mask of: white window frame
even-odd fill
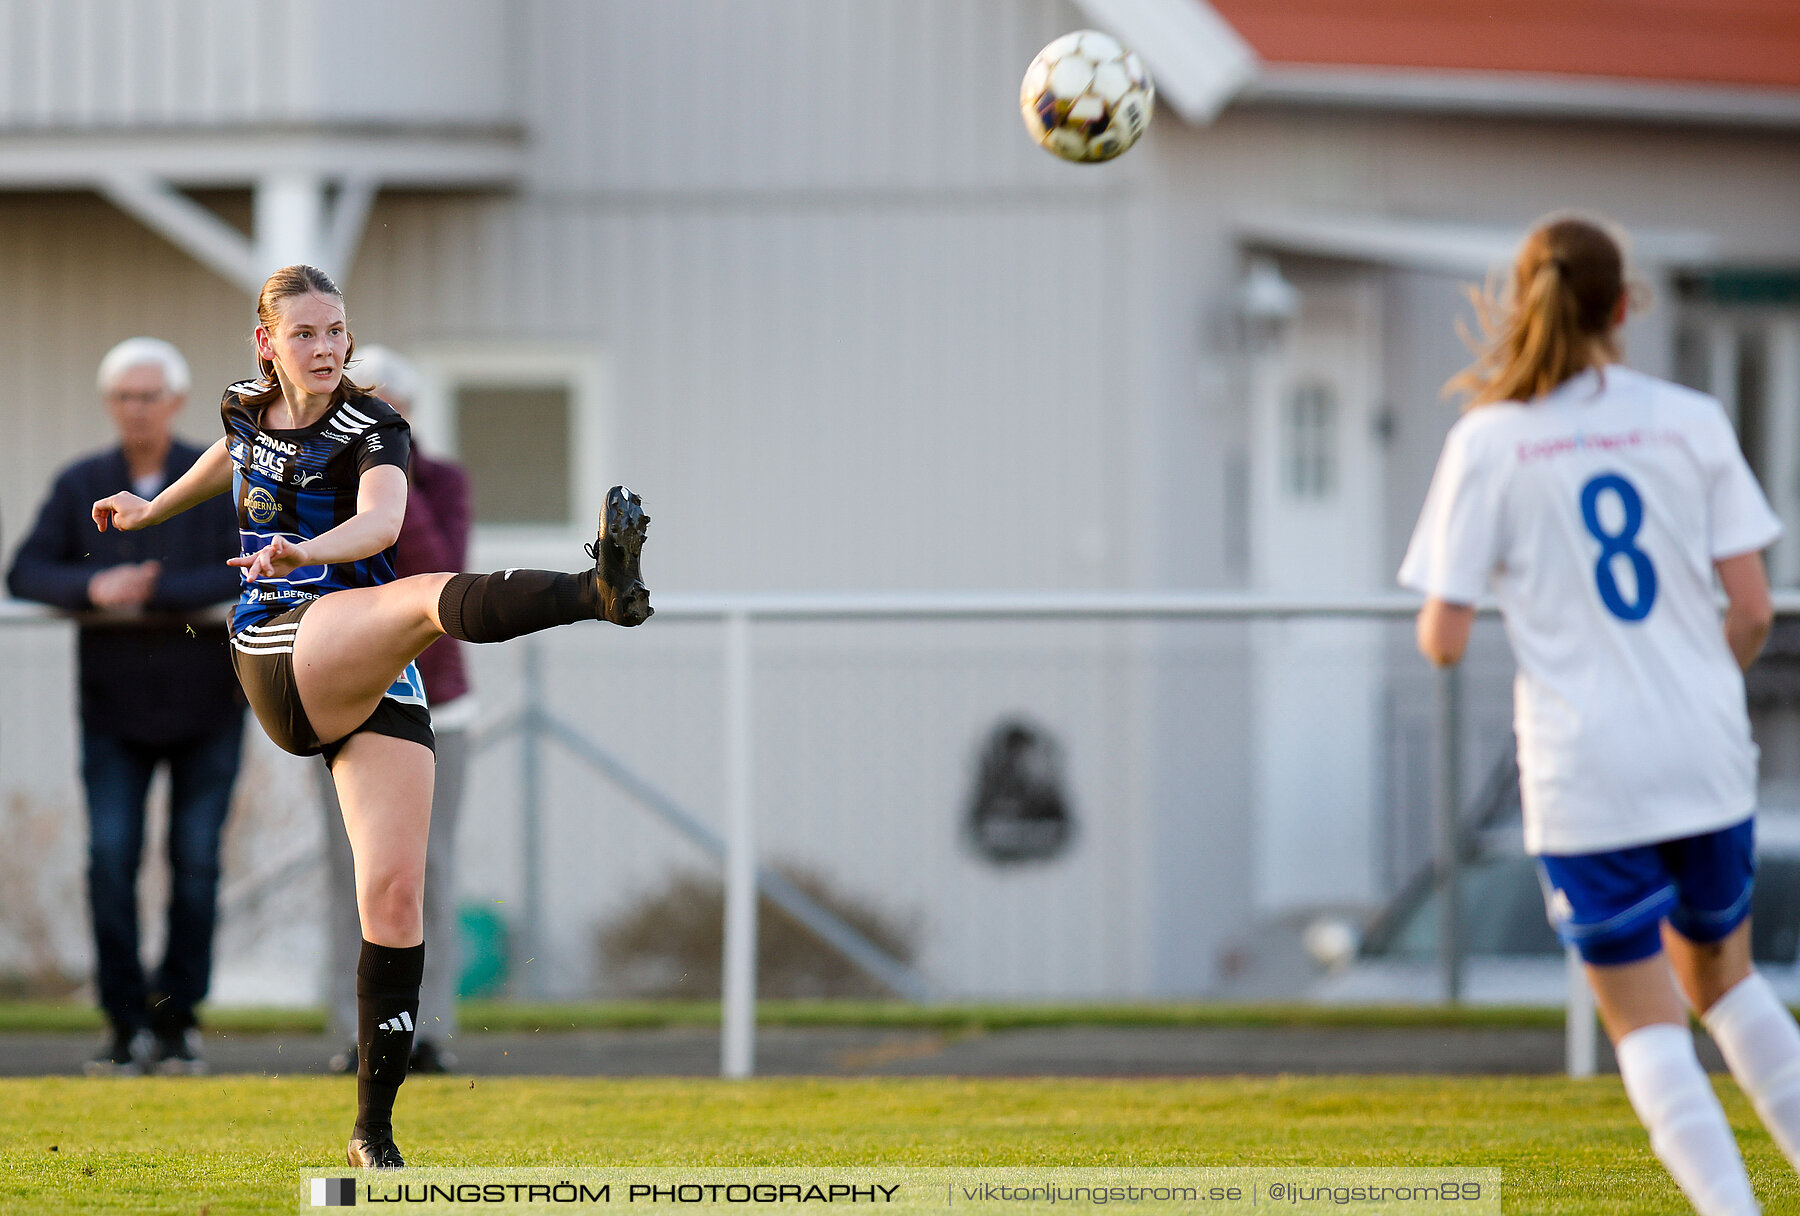
[[[1288,498],[1297,502],[1324,503],[1334,498],[1339,474],[1339,408],[1335,384],[1316,376],[1297,380],[1287,390],[1281,422],[1283,488]]]
[[[409,352],[421,375],[411,423],[425,449],[459,458],[456,408],[460,389],[475,386],[567,389],[571,409],[568,466],[572,516],[559,523],[525,525],[476,524],[472,531],[470,565],[478,569],[519,566],[576,569],[581,545],[593,540],[595,523],[611,483],[607,472],[619,465],[614,435],[611,363],[605,353],[590,346],[533,342],[487,343],[419,346]]]

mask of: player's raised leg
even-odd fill
[[[305,713],[320,741],[328,743],[344,738],[366,721],[407,665],[443,632],[436,619],[436,601],[451,574],[417,575],[378,586],[341,590],[313,601],[294,634],[294,679]]]
[[[641,574],[641,553],[649,521],[639,497],[621,485],[609,491],[595,542],[586,549],[595,562],[593,569],[574,574],[514,569],[487,575],[458,574],[444,588],[436,610],[443,629],[449,636],[472,642],[496,642],[582,619],[599,619],[629,627],[640,624],[654,613]]]
[[[469,642],[497,642],[577,621],[599,619],[631,628],[654,614],[641,573],[641,555],[649,521],[639,497],[623,487],[614,487],[608,495],[595,542],[587,548],[595,567],[575,573],[514,568],[489,574],[419,575],[377,586],[342,590],[314,601],[299,624],[294,641],[295,680],[306,714],[321,741],[340,739],[363,723],[405,667],[437,637],[445,634]]]

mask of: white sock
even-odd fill
[[[1721,1051],[1734,1077],[1750,1098],[1757,1113],[1791,1164],[1800,1170],[1800,1029],[1762,974],[1754,971],[1713,1005],[1701,1018]]]
[[[1696,1055],[1691,1034],[1685,1026],[1663,1023],[1640,1027],[1617,1042],[1615,1052],[1628,1097],[1650,1136],[1652,1148],[1701,1216],[1743,1216],[1760,1212],[1725,1114]]]

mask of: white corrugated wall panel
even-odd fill
[[[388,199],[351,285],[358,333],[402,346],[512,337],[594,344],[615,366],[614,478],[643,491],[657,522],[649,565],[658,589],[1100,587],[1128,581],[1114,507],[1129,491],[1131,282],[1119,268],[1132,171],[1080,176],[1021,140],[1012,96],[995,115],[978,90],[1016,91],[1016,71],[1063,20],[1060,6],[868,5],[542,5],[537,10],[539,187],[521,201]],[[806,862],[923,926],[923,965],[947,993],[1045,996],[1145,991],[1148,978],[1145,791],[1132,769],[1130,694],[1056,630],[1011,654],[973,653],[957,637],[887,638],[871,653],[829,630],[783,629],[759,643],[758,793],[765,857]],[[636,636],[556,637],[553,700],[670,793],[718,823],[718,644],[701,625]],[[593,931],[677,864],[705,866],[689,846],[569,764],[552,762],[551,971],[568,991],[595,981]],[[1086,834],[1068,862],[1004,874],[972,860],[956,837],[975,744],[1000,713],[1028,709],[1070,743],[1070,780]],[[468,878],[475,889],[517,889],[513,757],[495,757],[478,772]],[[517,657],[484,651],[477,662],[492,696],[512,695]],[[764,86],[758,65],[791,60],[809,69]],[[951,137],[908,142],[910,124]]]
[[[349,284],[352,324],[361,339],[400,347],[509,338],[592,344],[615,368],[616,475],[644,493],[657,522],[647,568],[658,591],[771,588],[1112,587],[1128,575],[1110,506],[1128,491],[1130,282],[1117,265],[1135,168],[1099,175],[1059,166],[1020,137],[1011,92],[1039,42],[1059,31],[1060,5],[539,5],[583,30],[584,57],[544,69],[548,90],[594,88],[596,97],[542,132],[545,163],[566,162],[523,196],[382,195]],[[1145,991],[1148,887],[1142,783],[1132,773],[1131,682],[1121,683],[1107,646],[1080,629],[862,638],[810,629],[759,638],[759,801],[767,856],[827,868],[841,886],[922,923],[923,963],[948,994],[1078,996]],[[247,365],[248,303],[99,202],[23,215],[0,266],[37,312],[0,356],[31,364],[85,424],[19,406],[46,432],[14,456],[4,503],[10,521],[40,494],[44,472],[83,445],[92,363],[116,336],[94,324],[115,306],[127,326],[170,313],[205,396]],[[696,811],[712,817],[722,802],[717,638],[702,626],[572,631],[549,645],[551,702]],[[547,769],[549,989],[567,995],[605,981],[594,966],[594,930],[694,850],[564,760]],[[974,747],[999,714],[1024,710],[1063,738],[1084,837],[1054,868],[1003,874],[971,859],[956,838]],[[463,873],[471,895],[517,901],[517,759],[504,746],[477,765],[466,815]],[[679,63],[704,61],[708,71],[681,104],[712,106],[744,91],[753,68],[732,65],[747,44],[764,58],[798,57],[820,71],[775,82],[791,146],[770,157],[744,145],[762,120],[742,105],[716,122],[659,110],[660,89],[681,93]],[[482,695],[500,709],[517,695],[517,647],[484,648],[476,657]],[[596,78],[589,69],[616,43],[637,55],[631,70]],[[637,108],[608,111],[600,89],[633,76]]]
[[[0,0],[0,128],[156,128],[306,122],[492,123],[516,119],[514,48],[523,10],[502,0],[174,0]]]
[[[80,128],[267,120],[294,116],[303,93],[294,86],[310,40],[290,37],[306,28],[294,20],[311,10],[307,3],[280,5],[261,0],[79,0],[8,0],[0,6],[8,87],[1,95],[0,124],[13,127]]]
[[[352,321],[366,337],[413,344],[509,335],[591,342],[615,358],[619,477],[671,503],[657,558],[665,586],[692,589],[792,587],[1044,587],[1104,585],[1122,576],[1120,543],[1077,515],[1125,492],[1129,405],[1119,367],[1128,319],[1123,280],[1109,272],[1115,215],[1103,198],[1010,207],[884,207],[618,212],[539,205],[399,203],[381,210],[353,283]],[[740,528],[745,507],[776,491],[793,506],[788,545],[773,553],[719,543]],[[926,553],[918,538],[960,534],[972,542]],[[1068,526],[1047,531],[1043,521],[1062,515]]]
[[[768,864],[797,865],[901,924],[916,925],[919,967],[946,997],[1093,997],[1145,993],[1150,890],[1143,861],[1147,810],[1133,787],[1129,674],[1147,657],[1123,642],[1117,626],[924,625],[832,627],[766,626],[755,630],[755,800],[760,857]],[[542,639],[548,705],[556,713],[723,834],[721,645],[716,625],[670,622],[632,634],[575,628]],[[605,781],[547,746],[543,754],[545,939],[532,948],[548,995],[576,996],[616,982],[597,965],[597,934],[677,869],[717,873],[711,860]],[[1068,853],[1048,864],[996,867],[971,855],[961,836],[981,740],[1000,719],[1021,713],[1052,732],[1063,746],[1069,798],[1079,832]],[[518,926],[521,877],[518,752],[507,742],[474,765],[461,833],[462,879],[468,898],[505,900],[504,913]],[[515,697],[522,646],[480,648],[473,658],[479,696],[505,706]]]
[[[195,374],[195,388],[176,429],[196,442],[211,442],[218,434],[217,394],[250,367],[247,339],[253,313],[248,299],[97,197],[76,194],[0,195],[0,365],[8,369],[6,389],[0,396],[0,517],[6,553],[24,530],[42,494],[47,473],[76,454],[111,442],[112,430],[96,395],[93,379],[100,357],[116,342],[140,332],[166,338],[184,350]]]
[[[1075,10],[1054,0],[1002,4],[959,0],[662,0],[658,3],[590,4],[577,0],[537,0],[524,59],[527,119],[536,134],[535,175],[544,188],[652,192],[877,189],[909,193],[949,189],[984,190],[1003,184],[1077,190],[1098,187],[1100,175],[1059,163],[1023,138],[1017,98],[1020,77],[1038,47],[1079,22]],[[1115,165],[1111,177],[1134,174],[1136,166]]]
[[[487,124],[517,120],[521,75],[532,71],[520,58],[526,10],[515,0],[312,0],[316,14],[306,31],[306,43],[317,48],[306,72],[306,103],[321,119],[436,124]],[[277,13],[291,11],[277,4]]]
[[[1122,195],[970,202],[791,200],[751,206],[642,206],[620,199],[385,203],[351,287],[357,332],[403,347],[507,336],[593,342],[616,363],[615,477],[642,491],[657,522],[647,566],[658,589],[1097,587],[1121,583],[1124,551],[1108,509],[1126,493],[1128,413],[1122,371],[1129,282],[1110,268]],[[1132,770],[1131,697],[1086,643],[1049,630],[1027,647],[975,652],[957,635],[884,636],[871,652],[863,636],[788,627],[759,641],[758,797],[765,857],[804,863],[922,928],[922,964],[945,992],[969,995],[1094,995],[1147,990],[1146,794]],[[718,640],[702,625],[622,637],[580,634],[548,640],[554,702],[672,796],[720,823]],[[566,995],[596,983],[594,932],[677,865],[708,868],[691,847],[571,764],[556,759],[549,770],[550,985]],[[1070,782],[1085,834],[1066,864],[1004,873],[971,859],[956,834],[979,738],[1003,713],[1024,709],[1069,746]],[[480,767],[467,825],[471,890],[517,892],[515,757],[498,752]],[[518,659],[499,650],[478,656],[485,696],[512,697]]]

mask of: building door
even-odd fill
[[[1378,281],[1367,273],[1302,281],[1300,312],[1277,349],[1260,356],[1252,388],[1251,572],[1257,590],[1284,596],[1360,595],[1387,585],[1380,562],[1379,309]],[[1261,622],[1252,630],[1256,672],[1256,888],[1259,911],[1268,914],[1324,905],[1365,903],[1375,898],[1381,627],[1366,621],[1304,619]]]

